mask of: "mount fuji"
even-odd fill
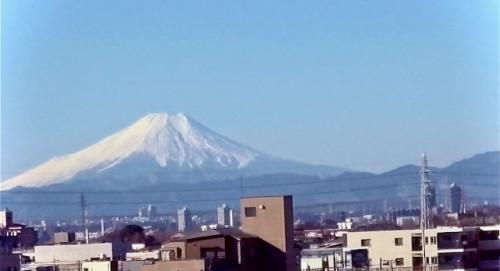
[[[303,174],[324,177],[335,176],[347,171],[344,168],[304,164],[271,156],[240,144],[216,133],[194,120],[181,113],[174,114],[154,113],[146,116],[122,130],[78,152],[54,158],[34,168],[1,183],[0,190],[9,190],[17,187],[36,188],[60,185],[95,189],[102,188],[122,190],[147,185],[156,185],[164,183],[195,183],[224,180],[241,176],[255,176],[264,174],[283,173]]]

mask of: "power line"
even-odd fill
[[[335,178],[335,177],[324,179],[303,181],[284,183],[259,184],[255,185],[243,185],[243,179],[239,179],[241,183],[236,186],[226,187],[194,188],[196,189],[187,188],[178,189],[158,190],[159,189],[152,190],[142,190],[140,189],[131,191],[113,190],[84,191],[87,194],[124,194],[155,193],[180,192],[216,191],[233,190],[244,188],[252,189],[253,188],[296,185],[309,184],[329,183],[333,184],[352,181],[361,180],[380,179],[381,177],[386,178],[401,176],[408,176],[415,175],[412,173],[400,173],[396,174],[392,174],[383,176],[376,175],[370,176],[359,176],[344,178]],[[80,194],[82,191],[74,190],[40,190],[36,191],[30,190],[9,190],[5,191],[0,191],[0,193],[27,194]]]
[[[215,191],[240,190],[243,188],[248,189],[264,187],[299,185],[326,183],[330,183],[334,184],[344,182],[375,179],[388,178],[403,176],[418,176],[419,172],[411,173],[405,172],[407,173],[402,173],[382,175],[362,176],[353,176],[345,178],[339,178],[333,177],[325,179],[292,182],[286,183],[277,183],[249,185],[243,185],[242,177],[237,179],[241,182],[235,186],[225,187],[193,188],[187,188],[160,190],[156,189],[152,190],[148,189],[143,190],[139,189],[131,191],[129,190],[125,191],[121,190],[107,190],[83,191],[87,194],[123,194],[156,193],[179,192]],[[6,191],[0,191],[0,194],[79,194],[83,192],[79,190],[36,190],[38,191],[30,190],[8,190]],[[452,175],[468,177],[472,176],[481,177],[499,177],[499,175],[478,173],[456,172],[438,172],[440,171],[434,172],[430,171],[431,175]]]
[[[90,202],[86,201],[86,206],[95,205],[130,205],[134,204],[155,203],[169,203],[184,202],[188,203],[195,202],[204,202],[221,201],[238,200],[241,198],[219,198],[215,199],[202,199],[190,200],[186,199],[172,200],[148,200],[120,202]],[[332,194],[348,192],[355,192],[393,187],[395,185],[389,184],[387,185],[383,185],[367,187],[352,189],[329,190],[325,191],[319,191],[300,193],[295,193],[294,196],[320,195],[321,194]],[[40,202],[36,203],[32,202],[8,202],[3,204],[38,205],[66,205],[77,204],[77,201],[60,201],[56,202]],[[406,183],[401,183],[401,185],[415,185],[419,182],[408,182]]]

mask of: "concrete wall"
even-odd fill
[[[82,262],[81,270],[84,271],[118,271],[118,265],[117,261],[94,261],[92,262]]]
[[[200,239],[188,240],[186,243],[186,247],[185,258],[192,259],[201,258],[201,250],[208,248],[217,248],[221,251],[218,251],[218,258],[225,257],[225,237],[221,236],[213,239],[213,237],[205,239]]]
[[[79,244],[57,245],[39,246],[35,246],[34,249],[35,262],[40,263],[51,263],[55,260],[56,262],[75,261],[82,261],[89,260],[92,258],[97,258],[103,254],[107,257],[113,258],[115,256],[113,253],[113,247],[112,243],[97,243],[95,244]]]
[[[206,265],[205,264],[205,260],[201,259],[193,259],[189,260],[167,261],[161,261],[156,263],[152,265],[145,265],[140,271],[165,271],[169,270],[182,271],[196,271],[201,270],[199,271],[205,270]]]
[[[75,241],[75,233],[73,232],[56,232],[58,233],[54,233],[54,242],[57,244],[69,243]]]
[[[185,259],[186,257],[186,243],[185,243],[182,241],[172,241],[162,245],[161,249],[164,250],[174,250],[176,260],[177,259]]]
[[[146,261],[123,261],[118,264],[122,266],[121,267],[122,271],[141,271],[142,267],[146,264]]]

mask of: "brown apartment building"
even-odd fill
[[[287,271],[298,270],[299,266],[297,258],[298,252],[294,251],[293,202],[292,196],[269,196],[267,197],[254,197],[242,198],[240,202],[240,209],[241,229],[243,232],[257,236],[263,240],[263,246],[259,256],[263,257],[265,262],[272,263],[272,266],[268,265],[262,270],[280,270]]]
[[[162,245],[163,260],[143,267],[141,271],[164,271],[168,270],[189,271],[193,270],[228,271],[298,271],[300,266],[296,258],[300,251],[294,251],[293,230],[293,202],[291,196],[271,196],[269,197],[250,197],[241,199],[241,229],[227,228],[209,230],[188,235],[174,239]]]

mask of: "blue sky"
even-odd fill
[[[239,142],[276,156],[312,163],[342,166],[378,172],[409,163],[417,163],[422,151],[428,152],[431,165],[442,166],[480,152],[499,150],[499,1],[174,1],[1,1],[1,146],[2,180],[11,177],[52,157],[77,151],[130,124],[149,112],[183,112],[219,133]]]

